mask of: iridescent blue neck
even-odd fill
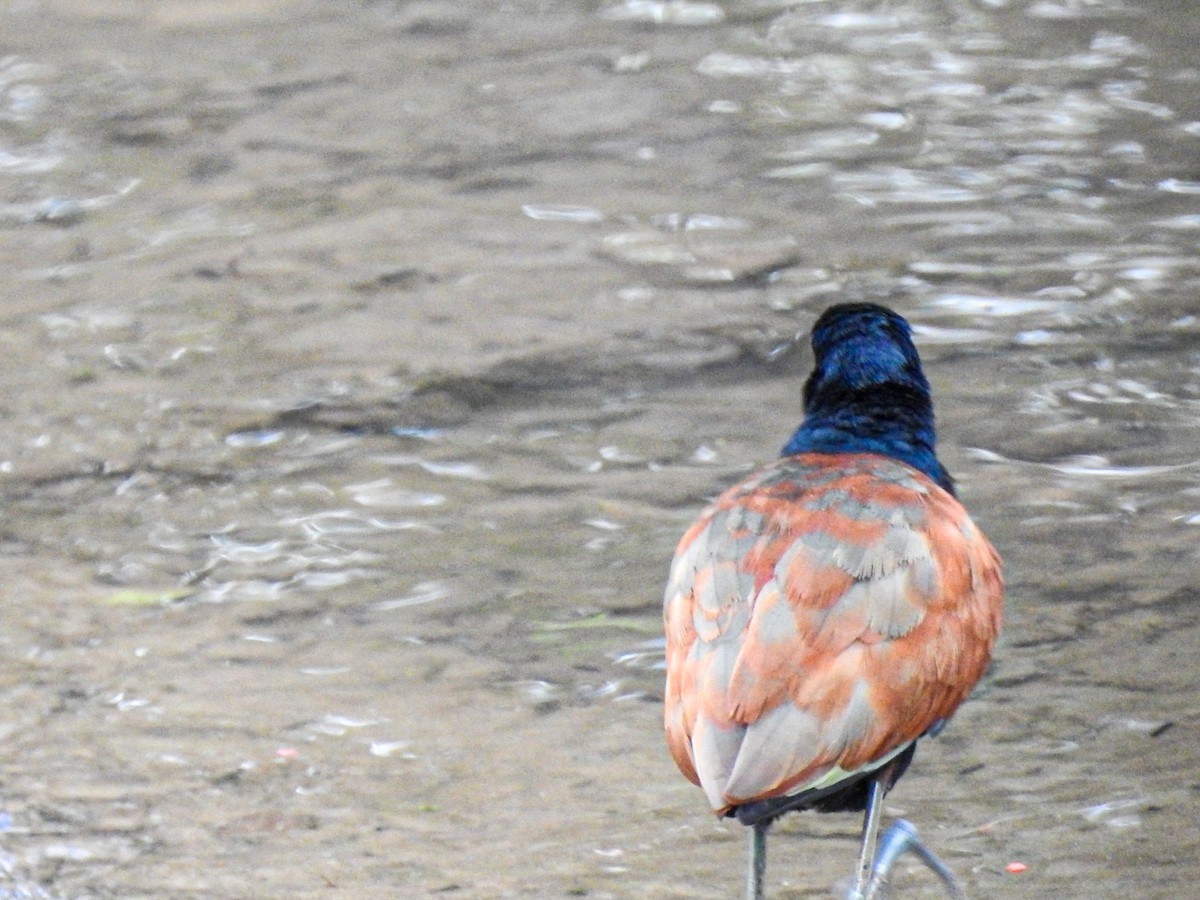
[[[907,321],[888,308],[868,303],[833,305],[819,317],[812,330],[815,365],[804,387],[804,420],[783,449],[784,456],[807,452],[842,453],[873,453],[897,459],[921,471],[953,494],[953,481],[935,456],[936,436],[931,392]]]
[[[935,445],[936,440],[931,413],[927,418],[904,404],[891,405],[882,410],[872,409],[874,403],[843,407],[835,411],[810,413],[783,448],[782,456],[809,452],[828,453],[872,453],[896,459],[922,472],[950,493],[954,494],[953,481],[936,456]],[[875,415],[876,410],[884,415]]]

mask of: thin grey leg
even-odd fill
[[[763,900],[765,894],[766,844],[770,822],[760,822],[753,826],[750,836],[750,857],[747,881],[747,900]]]
[[[864,900],[874,865],[875,849],[882,812],[883,800],[886,792],[881,781],[882,775],[872,779],[869,791],[868,801],[865,814],[861,849],[853,885],[846,900]]]

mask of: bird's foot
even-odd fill
[[[865,890],[853,888],[847,900],[875,900],[881,896],[892,867],[899,858],[909,852],[915,853],[927,867],[931,869],[943,883],[951,900],[966,900],[966,895],[955,876],[939,858],[921,842],[916,828],[906,820],[900,819],[895,822],[881,838],[878,849]]]

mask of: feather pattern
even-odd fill
[[[983,673],[1000,624],[1001,579],[999,558],[952,495],[904,463],[869,454],[805,454],[783,459],[720,496],[681,541],[665,596],[668,665],[666,716],[669,747],[683,773],[703,787],[716,812],[725,813],[740,804],[810,789],[835,769],[851,772],[880,763],[951,715]]]
[[[933,403],[907,321],[890,310],[871,304],[844,304],[827,309],[813,327],[814,368],[804,387],[805,416],[778,460],[728,490],[708,507],[679,543],[664,597],[667,662],[665,721],[669,750],[682,772],[703,788],[714,811],[754,822],[792,808],[860,808],[866,797],[860,778],[896,760],[884,790],[904,771],[918,737],[941,728],[984,673],[1000,627],[1003,590],[1000,558],[955,497],[953,481],[936,457]]]

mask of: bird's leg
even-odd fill
[[[762,900],[765,896],[766,843],[770,820],[754,823],[750,836],[750,856],[747,880],[747,900]]]
[[[891,868],[895,861],[908,852],[914,852],[942,881],[946,888],[948,896],[954,900],[965,900],[966,895],[956,878],[945,864],[921,842],[916,828],[910,823],[900,818],[889,828],[880,842],[878,855],[875,859],[869,883],[864,896],[865,900],[872,900],[884,886]]]
[[[872,871],[877,837],[881,818],[883,801],[886,792],[884,781],[890,767],[886,768],[872,777],[868,792],[868,800],[865,814],[861,849],[853,885],[846,900],[864,900]]]

